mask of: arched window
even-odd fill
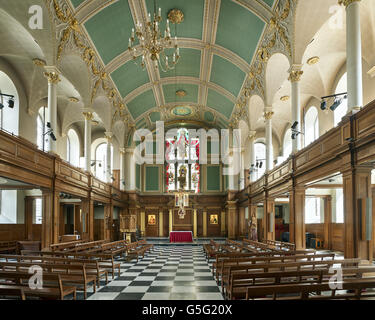
[[[255,143],[254,146],[255,154],[257,165],[257,179],[258,179],[263,176],[266,170],[266,161],[265,163],[266,155],[266,147],[264,143]]]
[[[99,179],[103,181],[106,181],[106,170],[107,166],[106,162],[107,144],[103,143],[97,146],[95,153],[95,176]],[[111,168],[113,168],[113,146],[111,146]]]
[[[305,147],[307,146],[319,138],[319,126],[318,111],[316,107],[310,107],[305,116],[305,137],[304,135],[305,141]]]
[[[44,151],[46,149],[45,138],[46,138],[44,134],[46,131],[46,129],[45,124],[46,124],[45,120],[47,116],[47,108],[43,107],[42,106],[39,110],[37,118],[37,144],[38,148]]]
[[[67,161],[73,165],[77,167],[79,167],[80,161],[80,147],[79,138],[75,130],[71,129],[70,129],[67,134]]]
[[[9,107],[9,98],[4,96],[0,96],[0,101],[1,105],[0,110],[0,129],[5,130],[14,134],[17,135],[19,134],[19,99],[17,90],[13,82],[5,73],[0,71],[0,93],[14,96],[14,103],[13,108]]]
[[[334,126],[337,126],[338,124],[347,113],[348,111],[348,103],[347,99],[343,99],[341,105],[337,107],[337,108],[334,112]],[[345,73],[340,80],[336,88],[336,94],[343,93],[347,92],[347,74]]]
[[[180,182],[178,178],[183,174],[190,178],[185,185],[185,190],[192,190],[196,193],[200,193],[200,176],[199,153],[199,139],[195,138],[189,139],[189,133],[187,129],[182,128],[177,131],[177,137],[166,140],[167,158],[169,161],[177,160],[177,163],[166,163],[166,186],[168,191],[180,190]]]

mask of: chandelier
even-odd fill
[[[170,22],[176,25],[183,21],[183,14],[179,9],[174,9],[169,12],[166,22],[166,27],[164,31],[164,37],[162,36],[161,25],[162,20],[160,7],[156,13],[156,4],[154,0],[154,10],[153,19],[151,19],[151,14],[148,12],[146,24],[144,25],[140,22],[136,22],[135,29],[133,27],[129,42],[128,49],[131,54],[134,61],[136,62],[137,58],[141,55],[141,61],[140,65],[144,71],[146,64],[146,59],[150,58],[156,70],[159,68],[164,72],[174,69],[180,58],[180,54],[176,35],[172,40],[170,28]],[[134,46],[136,39],[136,37],[139,42],[139,49]],[[171,54],[167,54],[167,49],[173,49]]]

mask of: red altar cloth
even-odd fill
[[[171,231],[170,234],[170,241],[171,243],[176,242],[193,242],[193,238],[192,233],[191,231]]]

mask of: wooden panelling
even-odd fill
[[[343,252],[345,243],[344,240],[344,224],[339,224],[333,223],[332,226],[332,250],[336,251],[340,251]]]
[[[25,224],[0,224],[0,241],[25,240],[26,240],[26,228]]]
[[[314,236],[321,239],[322,240],[327,240],[325,239],[324,238],[324,225],[323,223],[321,224],[305,224],[306,232],[314,234]]]

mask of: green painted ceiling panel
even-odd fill
[[[72,4],[73,4],[74,8],[76,8],[82,4],[82,3],[86,1],[84,0],[71,0]]]
[[[212,122],[214,120],[214,116],[212,112],[207,111],[206,113],[205,111],[204,117],[205,121]]]
[[[268,6],[272,8],[275,1],[276,0],[263,0],[263,2],[265,2]]]
[[[84,24],[90,36],[103,60],[105,64],[107,64],[116,57],[128,49],[128,40],[131,35],[131,31],[134,27],[134,23],[129,6],[128,1],[126,0],[119,0],[96,14]]]
[[[249,63],[250,63],[255,51],[264,27],[265,23],[253,13],[241,6],[229,0],[223,0],[221,4],[218,28],[217,32],[216,43],[217,44],[229,49],[237,54]]]
[[[160,121],[161,117],[160,113],[158,112],[152,112],[150,115],[150,120],[153,122]]]
[[[199,78],[200,74],[201,51],[193,49],[181,48],[180,51],[180,59],[175,69],[164,73],[164,72],[160,71],[160,75],[162,78],[178,76],[186,76]]]
[[[199,89],[198,85],[188,84],[170,84],[166,85],[163,85],[164,94],[166,103],[171,103],[175,102],[180,103],[186,102],[197,103],[198,101],[198,93]],[[178,90],[183,90],[187,93],[185,97],[180,97],[176,95],[176,91],[180,91]]]
[[[157,8],[161,6],[162,12],[162,20],[161,27],[164,35],[165,26],[165,22],[167,18],[169,11],[175,8],[179,9],[183,12],[184,16],[184,20],[181,24],[177,25],[177,37],[185,38],[189,38],[202,39],[203,22],[204,6],[204,0],[165,0],[161,1],[157,1]],[[149,11],[153,17],[154,7],[154,0],[146,0],[147,7],[148,13]],[[170,23],[171,35],[173,38],[175,35],[175,25],[171,24]]]
[[[142,69],[131,60],[110,74],[112,78],[119,90],[123,98],[124,98],[130,93],[134,90],[143,85],[149,82],[149,77],[147,71],[142,71]]]
[[[207,105],[212,108],[221,113],[226,117],[229,119],[232,113],[234,106],[234,104],[224,96],[215,91],[215,90],[210,89],[209,88],[208,93]]]
[[[216,55],[214,55],[213,60],[212,68],[211,77],[210,81],[224,88],[230,92],[236,97],[237,97],[239,93],[245,78],[245,73],[240,69],[236,66],[227,60]]]
[[[135,98],[127,104],[128,106],[129,111],[134,119],[136,119],[140,116],[145,112],[156,106],[155,98],[154,97],[153,92],[152,90],[148,90]]]

